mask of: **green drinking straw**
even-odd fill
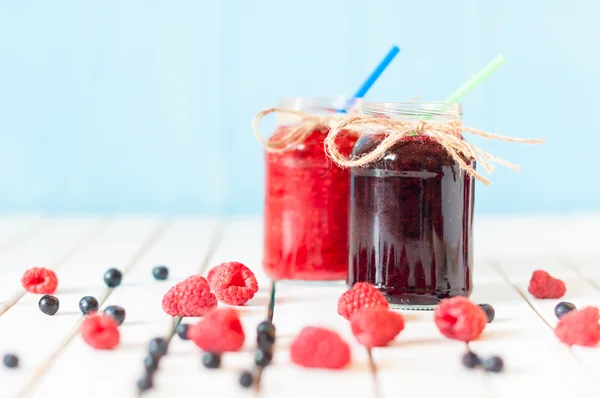
[[[456,103],[458,102],[475,87],[486,79],[501,66],[505,63],[505,59],[503,55],[499,54],[479,72],[473,76],[465,83],[458,89],[447,98],[444,102],[449,103]]]

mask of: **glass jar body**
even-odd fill
[[[351,172],[350,237],[349,251],[350,255],[348,283],[368,282],[378,287],[392,305],[429,308],[436,305],[441,299],[456,296],[469,296],[472,289],[473,246],[472,239],[472,230],[474,199],[474,179],[461,169],[456,162],[437,141],[426,135],[409,135],[400,141],[378,161],[361,168],[353,168]],[[386,136],[375,131],[362,137],[355,145],[352,153],[357,157],[371,150]]]
[[[337,167],[326,155],[324,148],[324,139],[329,131],[329,127],[321,126],[312,130],[305,141],[295,147],[280,153],[265,152],[266,167],[264,225],[264,254],[263,265],[268,276],[275,280],[306,280],[313,281],[346,280],[348,265],[348,213],[350,189],[350,170]],[[347,135],[340,140],[339,146],[349,154],[357,138],[353,135]],[[297,127],[296,125],[280,124],[273,135],[275,139],[287,129]],[[326,108],[324,103],[313,109],[302,108],[313,113]]]

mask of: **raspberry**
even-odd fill
[[[435,322],[438,328],[443,335],[449,338],[468,342],[477,338],[483,331],[487,323],[487,316],[484,310],[480,307],[474,304],[464,297],[459,297],[461,296],[442,300],[436,309],[434,315]]]
[[[397,336],[404,328],[404,319],[401,314],[381,308],[368,308],[357,311],[355,311],[351,318],[351,327],[354,335],[359,343],[367,347],[381,347],[385,346]]]
[[[539,270],[534,271],[530,280],[528,291],[536,298],[562,298],[566,292],[566,287],[563,281],[560,280],[553,277],[545,271]]]
[[[333,331],[327,329],[315,327],[305,327],[296,338],[293,342],[290,348],[291,361],[303,367],[312,368],[317,368],[340,369],[346,366],[350,361],[350,349],[347,343],[343,341],[339,335]]]
[[[206,352],[219,353],[230,351],[238,351],[244,345],[245,335],[237,311],[232,308],[221,308],[210,313],[196,324],[189,327],[187,333],[188,338],[194,341],[196,345]]]
[[[47,294],[52,294],[57,290],[58,281],[54,271],[44,268],[39,268],[35,267],[27,270],[21,279],[21,283],[24,289],[30,293]]]
[[[350,319],[353,313],[359,309],[368,308],[379,308],[388,309],[389,305],[384,296],[380,293],[378,289],[366,282],[357,282],[350,291],[349,290],[342,294],[338,301],[338,313],[347,319]]]
[[[587,346],[596,346],[600,340],[600,328],[599,321],[600,317],[598,308],[594,307],[587,307],[579,311],[575,310],[569,312],[561,317],[555,330],[555,335],[564,343],[570,346],[574,345]]]
[[[119,344],[120,338],[117,322],[112,317],[104,315],[92,315],[85,318],[81,326],[81,334],[83,339],[87,344],[96,349],[111,349],[115,347]]]
[[[241,306],[251,299],[258,290],[258,286],[257,281],[252,271],[244,265],[238,262],[228,262],[220,265],[211,270],[208,275],[209,282],[219,301],[227,304]]]
[[[163,298],[162,303],[163,310],[171,316],[192,317],[202,316],[213,310],[217,307],[217,300],[214,294],[210,290],[208,283],[204,277],[196,275],[190,277],[170,288]]]

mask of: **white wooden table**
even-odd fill
[[[20,357],[19,369],[0,368],[0,397],[135,397],[149,340],[158,336],[168,337],[174,321],[161,310],[161,298],[171,285],[192,274],[204,274],[213,266],[224,261],[242,261],[255,271],[261,290],[241,311],[247,337],[244,351],[224,355],[222,369],[209,371],[201,366],[201,353],[193,343],[174,337],[155,377],[155,387],[143,396],[151,397],[253,397],[255,392],[238,386],[239,371],[251,368],[255,346],[255,326],[264,318],[270,283],[261,269],[261,224],[258,218],[219,220],[207,218],[166,219],[130,217],[108,218],[49,218],[30,216],[6,216],[0,218],[0,355],[12,351]],[[566,281],[568,292],[563,299],[579,306],[600,304],[600,217],[597,213],[555,217],[479,217],[476,221],[474,302],[493,304],[497,319],[487,327],[482,338],[471,345],[478,354],[503,356],[506,367],[502,375],[465,370],[459,362],[465,345],[441,337],[433,322],[431,312],[406,311],[406,328],[391,347],[373,349],[375,371],[369,365],[367,351],[355,342],[347,322],[336,313],[337,299],[344,290],[344,285],[308,285],[278,284],[274,319],[278,334],[274,362],[265,370],[261,383],[260,397],[461,397],[600,397],[600,350],[596,348],[566,347],[557,341],[552,329],[556,322],[553,310],[558,300],[536,300],[527,293],[527,283],[533,269],[542,268]],[[290,363],[288,348],[294,336],[308,324],[334,328],[352,345],[352,365],[344,371],[305,370]],[[77,304],[84,295],[96,296],[103,307],[116,304],[125,307],[128,316],[121,328],[122,344],[114,351],[96,351],[84,344],[78,332],[82,317]],[[19,279],[26,268],[43,265],[56,270],[59,280],[60,311],[54,316],[46,316],[38,308],[39,296],[22,292]],[[111,266],[124,271],[123,284],[113,290],[106,287],[101,276]],[[170,268],[170,280],[161,282],[152,279],[151,268],[162,263]]]

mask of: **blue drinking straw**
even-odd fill
[[[337,112],[346,113],[348,109],[352,106],[355,99],[363,98],[376,81],[381,75],[400,51],[398,46],[394,45],[374,70],[367,78],[360,87],[354,95],[351,101],[350,99],[344,108]]]

